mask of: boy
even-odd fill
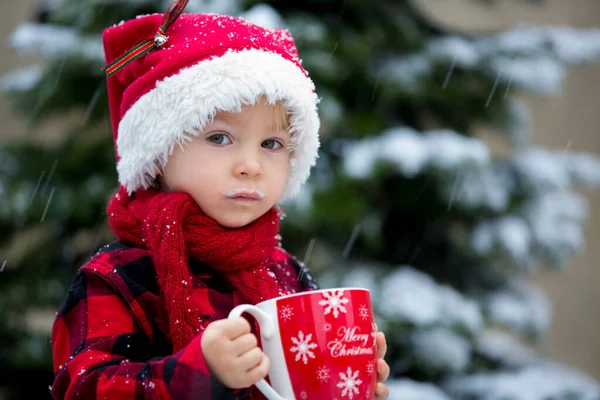
[[[120,241],[104,247],[80,269],[53,326],[52,338],[56,379],[52,389],[54,399],[230,399],[263,398],[253,385],[267,374],[270,366],[246,318],[227,319],[228,312],[238,304],[258,302],[282,295],[318,288],[307,269],[280,247],[278,233],[280,214],[275,202],[295,196],[317,159],[319,123],[314,85],[301,66],[292,38],[286,31],[265,29],[230,16],[181,14],[188,1],[176,1],[165,15],[144,16],[106,30],[103,37],[107,61],[108,89],[120,187],[108,206],[108,223]],[[383,358],[386,346],[382,332],[378,335],[378,398],[386,398],[389,392],[383,383],[390,372]]]

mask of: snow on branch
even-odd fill
[[[400,128],[392,128],[383,132],[379,136],[354,142],[347,142],[344,147],[344,165],[346,173],[350,176],[356,178],[367,178],[373,173],[377,164],[383,162],[391,164],[402,174],[408,177],[412,177],[421,173],[427,168],[431,168],[447,172],[470,166],[480,166],[490,163],[490,153],[488,147],[480,140],[463,136],[451,130],[441,130],[429,131],[423,134],[409,128],[402,127]]]
[[[600,389],[597,383],[590,377],[578,371],[559,364],[547,362],[542,364],[528,367],[512,372],[498,372],[484,373],[448,379],[444,386],[445,390],[454,398],[473,398],[489,400],[498,400],[502,399],[521,400],[564,399],[593,400],[600,398]]]
[[[411,324],[418,327],[441,326],[452,328],[459,327],[473,333],[483,328],[483,319],[479,305],[473,300],[467,298],[449,286],[441,285],[435,282],[432,277],[418,270],[405,266],[394,270],[382,280],[381,288],[377,307],[382,316],[387,319]]]
[[[186,13],[207,13],[222,14],[235,15],[240,9],[239,0],[190,0],[186,8]],[[162,9],[166,9],[171,4],[172,0],[162,0]],[[131,1],[145,1],[143,0],[128,0]],[[149,0],[154,2],[157,0]],[[106,2],[107,0],[101,0]],[[108,0],[112,1],[116,0]]]
[[[516,340],[514,336],[504,331],[488,330],[479,334],[474,342],[474,351],[480,355],[497,363],[506,368],[518,368],[531,365],[540,361],[540,358],[533,350]]]
[[[546,54],[555,58],[564,63],[571,64],[577,64],[597,60],[600,56],[600,29],[581,29],[568,26],[531,26],[520,24],[508,30],[493,36],[476,40],[475,45],[482,54],[492,56],[499,53],[512,56],[529,56],[537,54]]]
[[[564,266],[570,257],[583,249],[585,244],[584,229],[585,220],[588,214],[588,204],[586,198],[573,192],[553,192],[531,199],[525,207],[526,217],[530,225],[538,257],[544,261],[556,266]]]
[[[31,54],[40,53],[52,57],[58,57],[71,53],[73,48],[77,46],[79,39],[79,34],[75,29],[67,27],[27,22],[18,26],[10,37],[10,43],[12,47],[22,54]]]
[[[454,204],[471,210],[478,209],[491,210],[497,212],[501,212],[505,210],[509,207],[514,189],[514,177],[510,170],[504,165],[499,163],[493,163],[488,166],[481,168],[476,168],[457,172],[455,180],[441,180],[440,187],[441,193],[448,199],[452,198]]]
[[[250,22],[266,28],[274,29],[277,28],[285,28],[286,26],[285,22],[281,15],[272,7],[270,5],[259,3],[243,13],[239,15],[244,19]]]
[[[552,150],[532,147],[516,153],[512,158],[491,163],[481,168],[474,168],[458,171],[455,180],[441,180],[441,193],[448,198],[452,197],[455,204],[468,209],[481,209],[502,212],[509,208],[513,196],[527,199],[532,208],[536,208],[534,203],[543,199],[545,194],[551,194],[557,192],[566,192],[575,186],[581,186],[593,188],[600,186],[600,158],[592,154],[586,153],[572,153],[561,150]],[[576,206],[581,220],[587,215],[585,205],[582,200],[571,200],[571,205]]]
[[[390,391],[389,400],[407,400],[411,399],[418,400],[422,399],[431,400],[450,400],[450,398],[441,391],[438,387],[431,384],[418,382],[408,379],[392,379],[385,382]]]
[[[498,252],[507,254],[514,263],[521,266],[525,269],[531,268],[532,260],[531,249],[533,240],[531,229],[525,220],[518,216],[510,215],[491,220],[484,221],[475,226],[471,235],[471,247],[482,257],[490,257],[492,253]]]
[[[81,36],[76,29],[68,27],[48,24],[43,24],[27,22],[18,26],[10,37],[10,45],[17,51],[22,54],[41,54],[50,59],[57,59],[70,56],[78,56],[90,61],[98,63],[104,63],[104,55],[102,46],[102,42],[99,36]]]
[[[415,331],[411,334],[410,345],[411,351],[414,358],[429,371],[434,371],[440,373],[458,373],[462,372],[470,365],[471,359],[471,344],[464,338],[459,336],[450,330],[443,328],[435,328],[430,330],[419,330]]]
[[[26,67],[17,69],[3,75],[0,79],[0,91],[5,92],[26,92],[31,90],[42,80],[45,70],[42,65],[33,65]]]
[[[537,337],[542,336],[549,326],[551,319],[551,303],[542,291],[532,286],[521,283],[515,283],[513,288],[498,291],[490,294],[484,302],[485,313],[492,323],[507,327],[518,333]]]
[[[471,235],[471,248],[481,257],[501,259],[508,257],[510,261],[522,271],[530,271],[538,264],[549,264],[555,266],[564,266],[570,257],[583,249],[585,244],[584,231],[584,226],[588,211],[587,199],[573,192],[563,191],[556,191],[533,196],[525,200],[522,207],[513,214],[481,221],[474,228]]]
[[[563,26],[517,26],[499,34],[472,40],[458,36],[448,36],[431,40],[421,52],[400,56],[392,55],[372,68],[371,74],[392,83],[410,92],[417,91],[421,82],[430,82],[436,65],[452,65],[463,69],[479,71],[506,84],[510,83],[541,94],[550,94],[560,90],[566,73],[564,65],[579,64],[600,59],[600,29],[580,29]]]

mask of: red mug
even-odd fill
[[[370,293],[366,288],[336,288],[311,291],[279,297],[254,305],[244,304],[236,307],[229,313],[229,318],[237,317],[246,312],[256,319],[260,327],[260,346],[272,362],[268,377],[270,384],[264,379],[256,383],[257,388],[270,400],[319,399],[344,400],[373,400],[376,381],[376,328],[373,315]]]

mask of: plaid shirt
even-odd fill
[[[182,350],[174,354],[166,334],[168,330],[166,314],[160,300],[156,273],[147,250],[129,247],[118,242],[103,248],[79,270],[53,325],[52,338],[55,380],[51,391],[54,399],[119,400],[148,399],[248,399],[249,390],[230,390],[211,378],[201,352],[201,333]],[[202,317],[211,321],[226,318],[234,305],[234,295],[226,282],[201,263],[189,260],[193,276],[193,296]],[[269,261],[269,268],[279,281],[284,293],[318,289],[317,285],[306,268],[294,258],[282,250]]]

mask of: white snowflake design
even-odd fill
[[[360,392],[357,386],[362,384],[362,380],[358,379],[359,370],[353,372],[350,366],[345,373],[339,373],[341,381],[337,383],[337,387],[342,389],[342,397],[348,396],[349,400],[353,398],[356,393],[357,396]]]
[[[306,364],[308,363],[308,359],[309,357],[313,359],[315,358],[315,354],[311,350],[318,347],[316,343],[311,343],[312,338],[312,334],[308,334],[305,338],[303,331],[299,331],[297,338],[291,338],[292,342],[296,345],[290,348],[290,352],[296,353],[295,361],[302,359],[303,363]]]
[[[294,315],[293,308],[290,306],[283,306],[281,310],[280,309],[280,314],[284,321],[289,321],[292,317]]]
[[[319,305],[326,307],[324,311],[325,316],[331,312],[336,319],[339,315],[340,311],[344,313],[348,312],[344,305],[348,303],[349,299],[342,297],[345,291],[341,290],[333,290],[322,293],[325,299],[319,301]]]
[[[374,364],[376,364],[372,361],[368,363],[367,368],[367,373],[370,377],[371,376],[375,373],[375,368]]]
[[[323,383],[328,381],[330,377],[328,368],[324,366],[321,366],[317,371],[317,377],[320,382]]]
[[[363,304],[359,309],[359,314],[362,319],[362,320],[366,320],[369,316],[369,312],[367,306]]]
[[[306,391],[302,391],[300,394],[301,399],[307,399],[308,397],[308,395]]]
[[[324,326],[324,330],[327,332],[331,331],[332,327],[333,326],[329,323],[326,323]]]

